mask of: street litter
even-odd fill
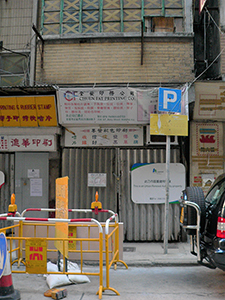
[[[89,278],[85,275],[74,274],[70,275],[62,274],[51,274],[47,275],[43,275],[46,276],[46,281],[50,289],[61,286],[73,284],[87,283],[90,282]],[[70,261],[67,261],[67,268],[68,272],[73,273],[81,273],[81,271],[78,265],[77,264]],[[58,272],[58,265],[51,262],[47,262],[47,271],[50,272]],[[63,270],[63,259],[61,259],[60,262],[60,269]]]
[[[49,297],[53,298],[51,299],[55,299],[57,300],[65,298],[67,295],[67,289],[63,288],[55,288],[47,290],[44,294],[44,296]]]

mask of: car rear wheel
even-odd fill
[[[200,187],[187,187],[185,191],[185,192],[187,196],[187,201],[193,202],[197,204],[200,208],[201,212],[200,225],[200,232],[202,233],[204,230],[205,224],[206,212],[205,199],[203,191]],[[196,225],[197,223],[197,214],[195,208],[191,207],[192,206],[187,206],[187,225]],[[187,234],[190,235],[196,235],[196,230],[194,229],[187,229]]]

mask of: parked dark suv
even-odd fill
[[[225,271],[225,173],[218,177],[210,188],[205,198],[201,187],[187,187],[183,192],[181,203],[181,213],[180,222],[190,237],[191,247],[191,253],[197,256],[197,259],[199,263],[210,268],[215,268],[217,267]]]

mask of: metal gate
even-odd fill
[[[124,223],[124,239],[128,241],[162,241],[164,230],[164,204],[135,204],[131,199],[130,173],[131,167],[134,163],[165,163],[166,159],[166,150],[161,148],[155,149],[146,147],[134,149],[132,148],[80,148],[72,149],[64,148],[62,158],[62,176],[68,176],[70,181],[69,188],[69,208],[86,208],[91,206],[91,202],[95,200],[95,193],[98,189],[99,197],[99,201],[102,201],[103,208],[112,210],[118,212],[120,221]],[[179,204],[170,204],[169,219],[169,240],[177,240],[180,231],[179,220],[179,213],[180,209]],[[88,187],[88,173],[106,173],[107,182],[106,187]],[[180,163],[180,149],[171,149],[171,163]]]

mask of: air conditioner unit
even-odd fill
[[[150,125],[147,125],[146,128],[146,145],[166,145],[166,136],[164,135],[150,135]],[[170,140],[170,144],[173,145],[178,145],[178,137],[176,136],[171,136]]]

